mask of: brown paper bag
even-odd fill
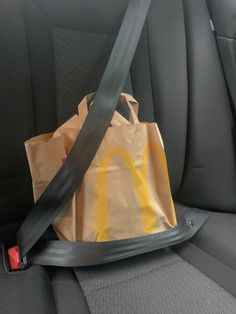
[[[106,241],[131,238],[154,233],[162,232],[176,225],[176,218],[170,188],[166,160],[161,136],[156,123],[139,123],[137,116],[138,105],[131,95],[122,94],[120,101],[130,109],[130,122],[117,112],[115,112],[109,128],[91,164],[84,177],[81,188],[74,195],[64,212],[58,216],[53,225],[60,239],[74,241]],[[25,145],[32,177],[34,197],[36,201],[57,172],[67,157],[74,142],[82,127],[88,112],[88,103],[92,100],[92,94],[84,98],[78,108],[79,114],[74,116],[53,133],[37,136],[27,141]]]

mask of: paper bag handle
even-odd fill
[[[128,94],[122,93],[122,94],[119,101],[123,104],[128,106],[130,110],[130,120],[129,118],[130,123],[134,124],[138,124],[139,123],[138,116],[138,103],[132,96]]]
[[[138,111],[139,105],[137,101],[130,95],[128,94],[122,93],[120,97],[120,102],[123,104],[128,106],[130,110],[130,117],[129,122],[132,124],[137,124],[139,123],[138,116]],[[82,127],[87,116],[89,110],[88,108],[91,104],[96,93],[92,93],[92,94],[87,95],[81,102],[78,107],[80,129]],[[112,120],[110,125],[117,125],[117,121],[120,124],[128,124],[128,121],[121,115],[117,112],[115,113]]]

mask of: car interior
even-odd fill
[[[139,102],[139,121],[157,122],[163,137],[173,198],[178,219],[192,208],[201,209],[209,215],[208,220],[192,239],[176,246],[99,266],[71,268],[33,265],[26,269],[17,271],[10,271],[6,250],[16,244],[16,234],[21,224],[34,203],[30,173],[23,142],[31,137],[54,130],[73,115],[84,96],[97,90],[125,13],[129,0],[0,0],[0,215],[0,314],[45,314],[49,313],[70,314],[78,313],[111,314],[151,313],[226,314],[236,313],[236,64],[236,0],[152,0],[151,4],[125,86],[124,91],[133,95]]]

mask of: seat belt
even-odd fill
[[[35,264],[47,266],[71,267],[75,268],[85,266],[91,266],[104,264],[132,257],[142,254],[158,250],[176,245],[188,240],[196,234],[197,232],[208,219],[208,214],[202,210],[192,209],[187,212],[179,221],[177,226],[164,232],[129,239],[104,242],[55,241],[39,241],[29,253],[27,257],[29,264]]]
[[[74,267],[87,265],[96,264],[127,257],[155,249],[149,242],[155,243],[155,247],[164,247],[179,243],[193,235],[207,219],[205,213],[197,211],[190,213],[190,217],[184,217],[182,223],[176,227],[160,234],[137,238],[106,243],[76,242],[60,241],[38,242],[44,233],[58,215],[64,209],[76,190],[81,184],[83,177],[95,155],[110,123],[126,80],[151,2],[151,0],[130,0],[127,10],[105,71],[92,105],[84,124],[67,159],[45,191],[29,213],[19,230],[17,237],[20,253],[22,266],[28,262],[37,264]],[[108,258],[110,253],[112,257]]]

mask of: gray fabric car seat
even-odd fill
[[[205,0],[153,0],[152,4],[131,69],[125,89],[134,94],[140,103],[140,119],[159,123],[163,135],[167,156],[173,194],[179,216],[193,206],[209,211],[209,221],[192,241],[175,249],[178,255],[172,251],[161,251],[105,266],[73,270],[67,269],[34,267],[17,274],[7,272],[7,265],[1,265],[0,282],[0,295],[4,301],[0,306],[0,313],[33,313],[54,313],[117,313],[236,313],[236,247],[232,244],[236,238],[236,175],[235,128],[221,66]],[[78,103],[84,95],[95,90],[102,75],[127,5],[127,0],[0,0],[0,125],[1,129],[0,174],[0,238],[6,245],[14,242],[13,234],[33,202],[30,178],[23,143],[27,139],[36,134],[51,131],[75,112]]]

